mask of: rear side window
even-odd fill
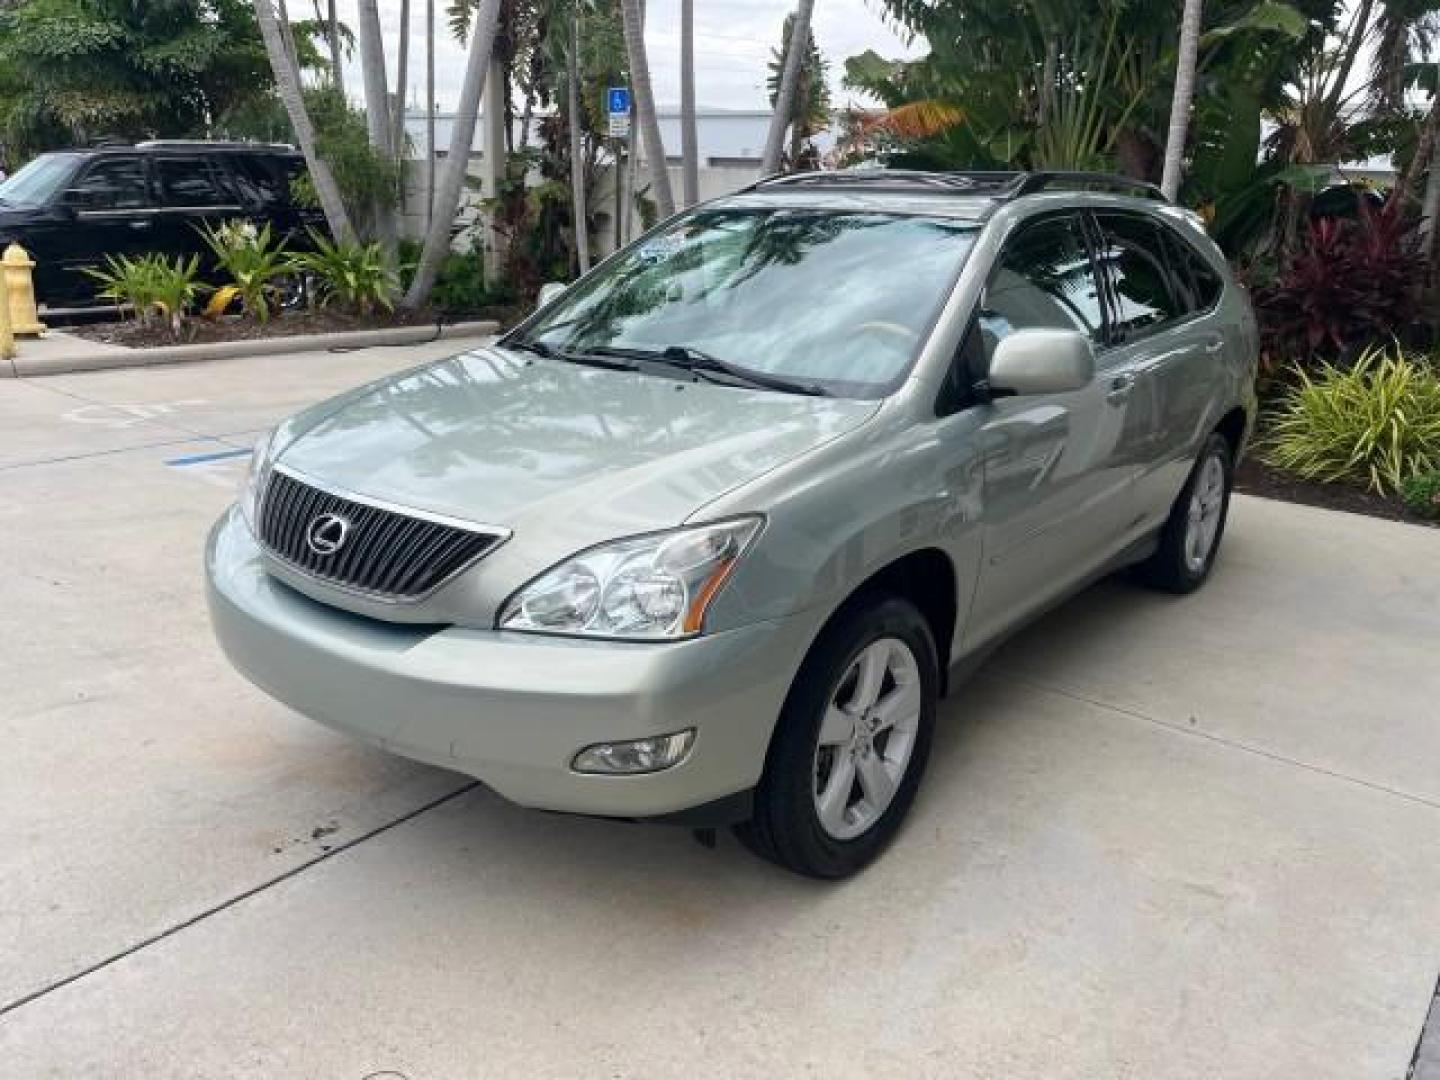
[[[78,209],[111,210],[139,208],[151,205],[144,164],[138,157],[115,157],[95,161],[70,188],[67,202]]]
[[[156,158],[154,162],[163,203],[168,206],[189,207],[219,206],[230,201],[208,159],[197,156],[166,156]]]
[[[988,283],[978,322],[987,360],[997,342],[1018,329],[1073,329],[1099,341],[1103,319],[1098,284],[1078,218],[1071,216],[1049,218],[1023,227],[1006,242]]]
[[[1172,267],[1182,292],[1186,293],[1190,308],[1196,311],[1207,311],[1217,303],[1223,290],[1223,281],[1207,260],[1197,252],[1193,246],[1172,229],[1167,227],[1162,229],[1170,256]]]
[[[1127,214],[1097,214],[1100,238],[1097,256],[1109,279],[1112,291],[1113,319],[1116,340],[1120,342],[1136,337],[1187,314],[1187,307],[1171,279],[1164,244],[1157,224],[1147,217]]]
[[[232,155],[228,159],[233,181],[243,202],[265,209],[273,209],[287,205],[289,201],[288,187],[289,176],[282,162],[269,160],[254,155],[241,153]]]

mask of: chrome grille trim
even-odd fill
[[[267,554],[288,569],[336,589],[372,600],[389,603],[414,603],[424,599],[507,540],[511,531],[390,503],[320,482],[293,467],[274,465],[265,485],[258,516],[259,540]],[[344,544],[333,555],[319,555],[308,546],[308,526],[323,513],[342,515],[351,525]]]

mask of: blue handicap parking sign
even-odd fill
[[[608,114],[628,114],[631,106],[631,95],[628,87],[610,87],[608,91]]]

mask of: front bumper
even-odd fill
[[[217,638],[232,663],[263,690],[300,713],[397,754],[468,773],[516,804],[551,810],[617,817],[659,817],[726,800],[758,783],[776,717],[817,627],[807,614],[674,643],[648,644],[581,640],[457,627],[428,627],[375,621],[317,603],[279,582],[265,571],[259,549],[237,510],[232,510],[215,525],[206,550],[209,607]],[[576,774],[569,766],[577,751],[588,745],[669,733],[696,728],[695,744],[682,763],[660,772],[630,777]]]

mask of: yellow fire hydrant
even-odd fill
[[[0,257],[0,273],[5,277],[10,328],[14,335],[38,335],[48,328],[39,321],[32,273],[35,263],[18,243],[11,243]]]

